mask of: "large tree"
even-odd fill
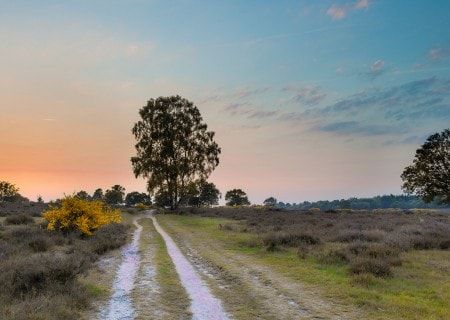
[[[406,167],[401,176],[403,183],[402,188],[409,193],[414,193],[421,197],[424,201],[428,203],[434,200],[443,203],[450,204],[450,130],[446,128],[443,132],[434,134],[428,137],[426,141],[416,152],[412,165]]]
[[[242,189],[233,189],[228,191],[227,190],[225,197],[226,205],[231,206],[250,205],[250,203],[246,194]]]
[[[214,132],[208,131],[207,126],[204,122],[197,107],[191,102],[179,96],[169,96],[149,100],[146,106],[140,109],[139,113],[141,118],[133,127],[132,132],[137,140],[136,147],[137,155],[131,158],[134,173],[136,177],[141,176],[147,179],[147,187],[150,194],[164,195],[168,197],[169,206],[173,209],[178,207],[185,189],[189,184],[200,179],[206,179],[219,163],[219,155],[221,151],[218,145],[214,140]]]

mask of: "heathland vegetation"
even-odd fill
[[[362,318],[385,319],[443,319],[449,317],[450,288],[446,284],[450,267],[450,216],[447,209],[450,203],[450,130],[432,135],[416,153],[414,161],[402,174],[403,190],[409,194],[292,204],[280,202],[274,197],[268,197],[262,205],[252,205],[245,191],[239,188],[226,191],[224,198],[226,206],[218,206],[221,193],[214,183],[206,181],[219,162],[220,148],[193,103],[179,96],[169,96],[150,100],[139,112],[140,118],[131,131],[136,139],[136,155],[130,159],[134,174],[147,180],[147,193],[134,191],[127,194],[123,186],[117,184],[104,191],[99,187],[91,194],[83,190],[48,203],[39,196],[36,202],[24,198],[14,184],[0,180],[0,319],[77,319],[104,290],[87,280],[85,276],[100,256],[123,245],[128,240],[131,228],[121,218],[153,207],[160,214],[157,218],[199,271],[205,270],[214,293],[222,299],[228,312],[240,319],[291,317],[295,312],[316,314],[326,318],[336,315],[350,315],[358,307]],[[140,246],[149,254],[144,263],[151,263],[150,251],[155,259],[154,271],[162,298],[155,299],[178,302],[163,312],[187,316],[188,297],[180,283],[164,242],[154,229],[149,217],[138,215],[133,220],[136,227],[148,232]],[[142,288],[133,293],[138,300],[144,297],[138,293]],[[342,313],[339,305],[343,305],[350,309]]]

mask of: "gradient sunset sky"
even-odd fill
[[[222,149],[221,163],[210,178],[223,193],[230,188],[240,187],[247,191],[252,202],[259,202],[272,195],[283,201],[296,202],[307,200],[331,199],[401,192],[400,173],[411,162],[415,151],[428,135],[450,126],[450,1],[402,1],[380,0],[338,1],[150,1],[139,0],[117,1],[0,1],[0,179],[15,182],[23,194],[34,201],[39,194],[50,200],[81,189],[91,192],[98,187],[107,188],[116,183],[123,185],[129,191],[146,189],[144,181],[133,177],[129,159],[135,151],[131,129],[140,109],[150,97],[178,94],[196,103]]]

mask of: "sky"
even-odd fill
[[[401,192],[401,171],[412,161],[415,151],[430,134],[450,127],[450,1],[333,0],[329,1],[211,1],[106,0],[54,1],[0,1],[0,180],[11,181],[19,186],[22,194],[34,200],[41,194],[48,201],[82,189],[91,192],[99,187],[106,189],[115,183],[125,186],[128,192],[145,190],[145,182],[132,174],[130,159],[134,154],[134,139],[130,130],[138,118],[138,111],[150,98],[178,94],[195,103],[222,149],[220,164],[210,178],[223,193],[232,188],[243,188],[253,203],[260,203],[271,195],[284,202],[369,196]]]

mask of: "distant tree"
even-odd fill
[[[191,102],[178,96],[169,96],[149,100],[146,106],[140,109],[139,113],[141,118],[133,127],[132,132],[137,140],[136,147],[137,155],[131,158],[134,173],[136,177],[141,176],[147,179],[147,186],[149,193],[161,196],[164,195],[164,204],[168,200],[172,209],[176,208],[183,199],[184,189],[192,182],[202,179],[206,179],[219,163],[220,148],[214,140],[214,132],[207,130],[207,126],[204,122],[197,107]]]
[[[405,168],[401,176],[403,183],[402,187],[406,192],[416,194],[419,196],[427,203],[431,202],[436,199],[438,202],[450,204],[450,130],[446,128],[443,132],[434,134],[428,137],[426,141],[416,152],[413,164]]]
[[[37,200],[38,203],[43,203],[44,202],[42,196],[40,195],[38,195]]]
[[[270,198],[265,199],[263,203],[265,206],[270,207],[275,207],[277,204],[277,199],[273,197],[268,197]]]
[[[199,184],[199,205],[203,206],[207,206],[218,205],[219,199],[221,197],[221,193],[220,192],[216,187],[214,183],[205,181],[206,180],[202,180]]]
[[[101,188],[99,188],[95,190],[92,196],[92,199],[95,200],[103,200],[104,196],[103,191]]]
[[[105,199],[106,203],[113,205],[116,205],[121,204],[124,202],[125,188],[119,185],[113,185],[110,190],[109,188],[105,193]]]
[[[84,200],[89,200],[90,198],[89,194],[86,191],[82,190],[78,192],[75,195],[76,198]]]
[[[243,190],[239,189],[233,189],[228,191],[227,190],[225,197],[226,205],[230,206],[249,205],[250,205],[250,203],[246,194]]]
[[[0,181],[0,202],[6,201],[11,202],[16,201],[17,198],[20,197],[19,192],[19,188],[17,187],[12,183],[5,181]]]
[[[125,198],[125,204],[128,206],[133,206],[139,204],[151,205],[151,198],[148,194],[144,193],[136,192],[138,191],[134,191],[129,193],[128,193]]]

